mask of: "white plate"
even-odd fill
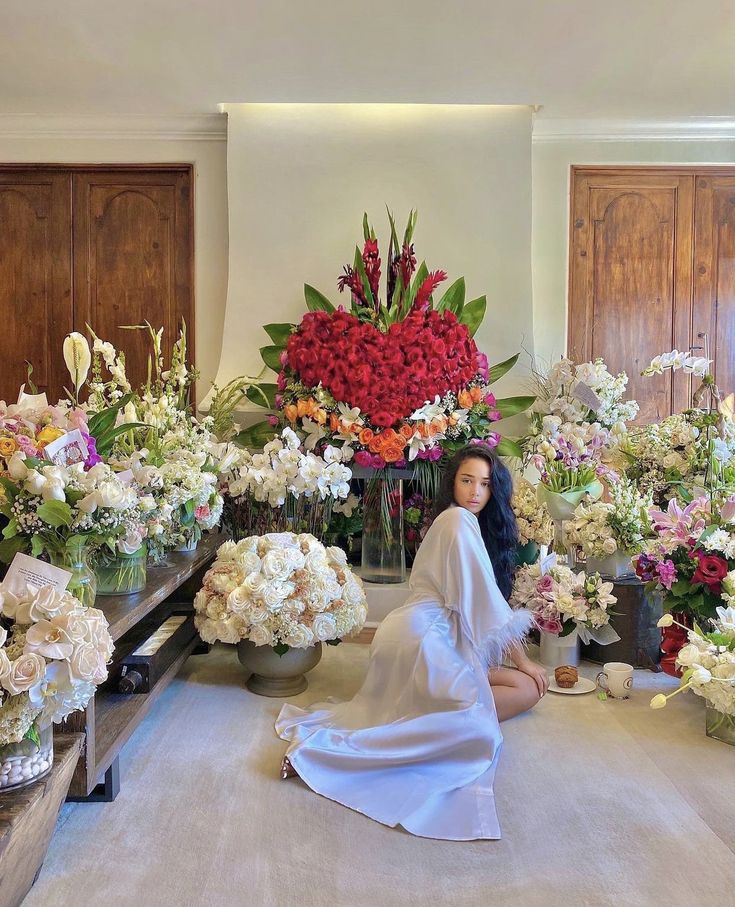
[[[576,695],[593,692],[596,688],[595,682],[587,678],[580,676],[578,681],[573,688],[563,688],[557,685],[554,675],[550,675],[549,680],[549,685],[548,690],[551,692]]]

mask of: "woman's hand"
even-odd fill
[[[530,677],[536,685],[538,692],[539,698],[543,697],[547,691],[549,682],[548,676],[545,668],[526,657],[523,657],[516,662],[517,669]]]

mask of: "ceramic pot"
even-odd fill
[[[251,640],[244,640],[237,644],[238,658],[240,662],[251,674],[246,683],[247,688],[252,692],[263,696],[283,698],[295,695],[304,691],[308,685],[305,674],[316,666],[322,657],[322,642],[305,648],[290,648],[282,655],[278,655],[270,645],[256,646]]]

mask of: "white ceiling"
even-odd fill
[[[675,118],[735,115],[735,2],[727,0],[499,0],[229,0],[0,0],[0,114],[182,114],[216,112],[218,102],[294,101],[542,104],[541,117]]]

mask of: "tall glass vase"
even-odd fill
[[[105,548],[99,550],[95,559],[95,569],[97,581],[97,595],[133,594],[141,591],[145,588],[147,577],[147,548],[144,543],[134,554],[126,554],[119,552],[112,553]]]
[[[387,474],[366,479],[365,483],[362,546],[362,562],[361,577],[364,581],[383,584],[404,582],[406,575],[403,518],[403,480]]]
[[[85,607],[94,607],[97,588],[97,580],[95,572],[91,564],[91,551],[85,541],[70,541],[63,547],[48,551],[51,563],[70,572],[72,575],[66,590],[74,595]]]
[[[706,736],[735,746],[735,716],[723,713],[713,707],[708,702],[706,710]]]

